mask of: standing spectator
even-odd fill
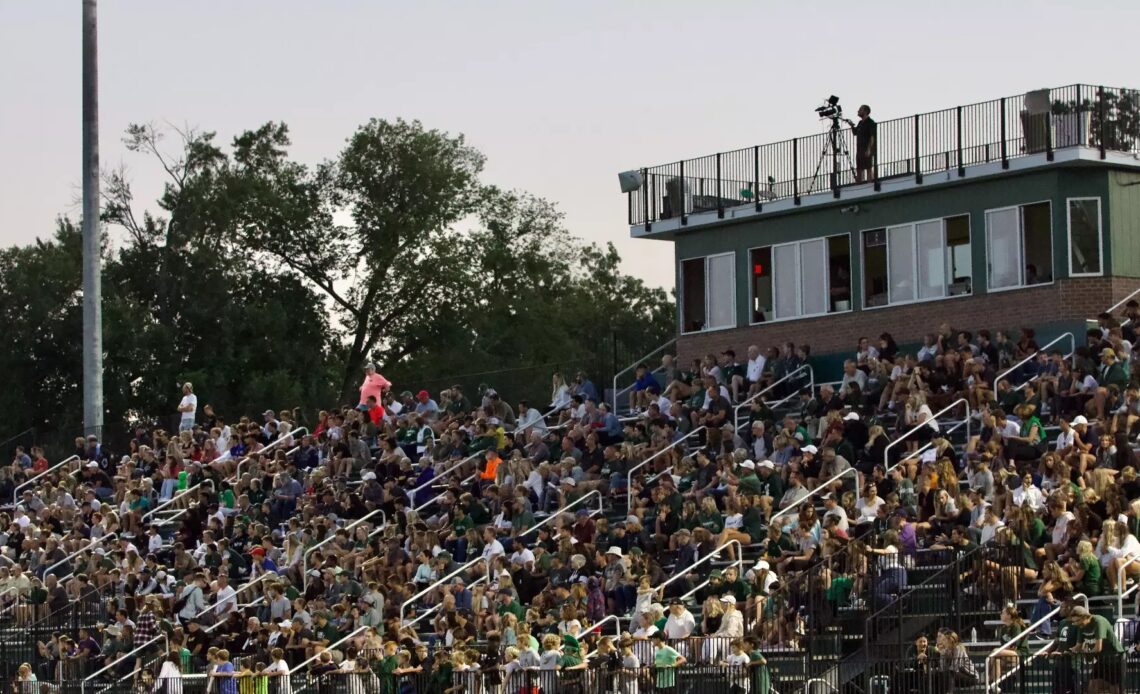
[[[360,388],[360,402],[357,404],[367,404],[369,396],[375,397],[376,402],[383,402],[383,395],[384,391],[390,388],[393,384],[376,371],[376,364],[369,362],[364,367],[365,375],[364,380]]]
[[[193,391],[192,383],[186,381],[182,387],[183,396],[176,410],[180,413],[180,418],[179,431],[191,431],[194,425],[197,407],[197,398]]]

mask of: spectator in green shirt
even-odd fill
[[[514,615],[520,621],[524,621],[526,611],[524,607],[517,601],[509,590],[500,590],[498,594],[499,599],[499,603],[496,610],[499,616],[509,613]]]
[[[656,679],[655,683],[658,690],[671,691],[676,687],[676,668],[686,663],[686,658],[664,642],[665,638],[663,632],[659,631],[652,636],[652,641],[654,649],[653,666],[656,672]]]

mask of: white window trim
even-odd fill
[[[847,236],[849,244],[849,274],[851,271],[850,266],[854,261],[854,254],[850,247],[850,233],[838,233],[797,241],[753,247],[747,248],[749,267],[751,268],[751,257],[752,251],[767,248],[771,249],[773,298],[772,318],[766,321],[756,322],[752,321],[752,309],[755,299],[751,273],[749,273],[749,326],[760,326],[797,320],[850,313],[854,311],[854,300],[848,301],[851,307],[844,311],[826,311],[821,313],[805,314],[798,313],[802,309],[803,299],[799,244],[806,242],[822,239],[825,243],[825,255],[830,259],[828,239]],[[775,248],[784,246],[796,246],[797,279],[797,315],[780,318],[775,317],[776,284],[775,279]],[[824,277],[825,289],[825,304],[830,305],[830,276],[828,272]]]
[[[766,245],[762,246],[751,247],[746,250],[748,267],[748,326],[755,326],[766,325],[779,320],[788,320],[775,318],[775,284],[774,265],[772,251],[776,245]],[[772,288],[773,305],[771,311],[772,317],[765,321],[753,321],[754,307],[756,301],[752,258],[753,252],[765,249],[769,249],[770,265],[770,280]]]
[[[986,280],[986,295],[991,294],[1032,289],[1051,286],[1056,283],[1056,272],[1057,262],[1053,230],[1052,199],[1043,199],[983,210],[983,232],[985,236],[985,242],[986,260],[985,264]],[[990,289],[990,250],[988,228],[986,221],[986,215],[991,212],[997,212],[1012,209],[1018,209],[1037,204],[1047,204],[1049,208],[1051,254],[1050,281],[1028,285],[1023,283],[1016,286],[994,289]],[[1025,261],[1024,254],[1024,229],[1021,225],[1024,216],[1019,214],[1019,238],[1023,246],[1022,266],[1019,270],[1021,274],[1021,281],[1024,282]]]
[[[679,333],[683,335],[693,335],[734,329],[738,327],[737,306],[737,288],[735,279],[736,269],[736,251],[732,251],[701,256],[694,256],[679,259],[677,267],[678,295],[678,315]],[[702,330],[686,331],[684,323],[684,290],[683,271],[684,263],[694,260],[703,260],[705,269],[705,295],[704,299],[705,323],[709,323],[709,300],[710,296],[709,279],[709,262],[711,258],[730,257],[734,260],[731,265],[732,275],[730,283],[731,290],[733,322],[729,325],[713,328],[706,327]]]
[[[1103,205],[1099,196],[1080,196],[1066,198],[1065,209],[1067,236],[1066,252],[1067,256],[1069,278],[1090,277],[1099,277],[1104,275],[1103,232]],[[1095,200],[1097,204],[1097,230],[1098,262],[1099,272],[1091,273],[1078,273],[1073,271],[1072,256],[1072,246],[1071,201]]]
[[[976,279],[973,266],[972,249],[974,241],[974,231],[972,225],[972,215],[968,212],[961,212],[931,218],[872,227],[859,230],[857,239],[859,244],[860,290],[860,311],[871,311],[909,305],[967,298],[975,295]],[[948,294],[948,284],[943,285],[943,296],[930,298],[918,298],[909,301],[893,303],[889,302],[889,285],[888,289],[888,304],[871,307],[866,306],[866,297],[867,277],[866,272],[864,234],[881,229],[885,231],[892,227],[911,226],[916,244],[914,253],[915,293],[917,298],[918,261],[916,225],[936,221],[942,221],[942,236],[944,252],[949,253],[949,248],[946,242],[946,220],[958,217],[966,217],[969,230],[971,255],[970,264],[971,292],[966,294],[952,295]],[[890,248],[889,240],[884,247],[887,255],[887,271],[889,284]]]

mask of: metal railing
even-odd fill
[[[336,539],[336,533],[334,530],[333,534],[304,551],[301,562],[302,572],[302,592],[307,591],[309,575],[308,559],[314,551]],[[381,515],[381,528],[386,524],[386,515],[384,511],[380,509],[376,509],[344,526],[342,529],[347,532],[360,525],[377,514]]]
[[[1140,288],[1138,288],[1116,303],[1104,311],[1107,313],[1112,313],[1140,294]],[[1121,322],[1121,326],[1128,325],[1131,321],[1131,319],[1127,319]]]
[[[301,438],[308,434],[308,429],[302,426],[295,430],[291,430],[274,441],[257,451],[246,455],[237,463],[233,477],[227,479],[227,481],[234,482],[241,480],[242,466],[246,463],[253,462],[255,457],[264,455],[286,441],[291,440],[295,443]],[[294,450],[299,449],[299,444]]]
[[[176,494],[166,501],[154,507],[142,515],[141,522],[146,523],[148,518],[153,516],[160,511],[165,510],[169,507],[185,499],[188,499],[191,494],[196,494],[198,490],[207,480],[204,480]],[[184,509],[177,509],[184,512]]]
[[[82,548],[73,552],[50,566],[44,571],[43,576],[45,579],[55,569],[65,564],[67,564],[73,559],[85,553],[89,552],[107,540],[112,539],[117,537],[119,533],[113,532],[106,535],[91,540]],[[66,578],[72,574],[69,573],[64,576],[58,578]]]
[[[883,179],[909,179],[922,184],[924,175],[936,173],[964,177],[968,166],[988,164],[1008,169],[1010,160],[1034,155],[1051,162],[1057,149],[1096,147],[1104,160],[1108,151],[1137,152],[1137,139],[1111,111],[1119,98],[1136,99],[1136,90],[1077,84],[1023,94],[878,122],[868,187],[878,190]],[[684,225],[689,214],[712,213],[722,219],[729,208],[751,206],[760,211],[764,203],[788,199],[799,205],[803,196],[816,192],[840,197],[842,187],[857,183],[847,161],[831,159],[831,132],[824,132],[640,169],[641,185],[627,195],[627,213],[630,226],[650,226],[659,220],[678,219]],[[855,144],[852,129],[844,126],[838,133],[840,147],[851,151]],[[1044,109],[1029,101],[1044,101]]]
[[[116,659],[99,670],[83,679],[81,686],[81,692],[85,691],[86,684],[104,673],[109,671],[129,658],[161,641],[166,644],[165,650],[169,653],[169,639],[167,635],[163,634],[159,634],[145,643],[137,647]]]
[[[438,474],[433,475],[432,479],[422,484],[415,487],[407,492],[409,498],[414,505],[416,502],[416,497],[418,493],[442,481],[445,476],[457,469],[483,455],[486,451],[479,451],[449,466],[445,466]]]
[[[320,649],[315,653],[290,670],[288,675],[292,675],[301,671],[305,666],[319,658],[322,652],[332,651],[371,628],[370,626],[360,626],[334,643],[332,643],[323,649]]]
[[[614,375],[612,392],[613,398],[612,403],[614,408],[614,412],[618,413],[618,405],[620,396],[632,390],[633,384],[619,390],[618,386],[619,378],[632,371],[636,370],[637,366],[659,353],[676,344],[677,339],[673,338],[643,356],[618,372]],[[663,370],[660,366],[650,372],[655,374]],[[668,387],[669,384],[664,384],[662,388]]]
[[[439,579],[423,590],[417,593],[401,604],[399,615],[400,625],[404,624],[407,608],[412,605],[419,599],[429,594],[453,578],[465,572],[476,565],[480,562],[487,564],[486,572],[490,572],[490,563],[484,557],[480,556],[466,563],[454,571]]]
[[[663,600],[665,588],[682,579],[699,566],[719,559],[722,551],[730,545],[735,545],[736,549],[735,556],[730,564],[737,567],[738,575],[743,576],[743,553],[741,544],[736,540],[728,540],[705,556],[699,559],[689,566],[682,572],[674,575],[658,586],[654,588],[654,594]],[[683,595],[682,599],[694,594],[709,583],[707,576],[704,581],[691,589]]]
[[[848,475],[853,475],[856,482],[856,488],[859,488],[859,472],[855,467],[850,467],[835,475],[808,492],[805,496],[793,503],[773,514],[769,520],[769,524],[774,523],[776,519],[795,512],[803,504],[813,499],[817,494],[828,488],[833,484]]]
[[[1118,567],[1117,576],[1116,592],[1117,596],[1117,619],[1124,619],[1124,603],[1125,597],[1137,591],[1140,587],[1140,582],[1138,582],[1130,588],[1126,588],[1126,568],[1130,565],[1136,563],[1140,563],[1140,556],[1133,556]]]
[[[412,510],[417,513],[423,509],[428,507],[437,502],[448,493],[449,489],[445,488],[444,490],[424,503],[416,506]],[[459,482],[459,486],[462,487],[475,480],[478,475],[477,472],[470,475]]]
[[[45,476],[57,470],[62,466],[79,460],[79,455],[74,455],[61,461],[50,467],[46,470],[38,474],[26,481],[15,487],[13,491],[13,504],[18,503],[19,495],[24,488],[29,487],[36,481]]]
[[[235,600],[238,595],[253,587],[269,578],[276,577],[277,574],[270,572],[266,572],[238,587],[231,596],[225,600]],[[193,617],[194,621],[219,607],[221,603],[216,600],[213,604],[209,605]]]
[[[633,476],[636,471],[647,465],[655,459],[667,452],[686,442],[692,437],[699,434],[707,428],[703,425],[694,429],[666,447],[650,456],[636,465],[630,468],[627,474],[627,509],[632,508],[633,492]]]
[[[991,662],[1001,652],[1010,648],[1023,639],[1029,637],[1035,630],[1058,614],[1060,610],[1060,605],[1028,626],[1019,633],[993,650],[987,655],[985,663],[985,687],[984,692],[988,694],[994,690],[993,688],[1015,673],[1023,664],[1027,664],[1028,660],[1024,662],[1019,661],[1018,666],[1005,673],[999,681],[991,683],[992,675],[992,666]],[[1075,593],[1071,599],[1075,600],[1079,599],[1083,601],[1085,609],[1088,609],[1088,597],[1082,593]],[[1053,645],[1051,644],[1032,656],[1030,660],[1046,650]]]
[[[602,626],[612,621],[615,626],[615,640],[619,640],[622,634],[620,616],[610,614],[604,617],[589,628],[582,634],[584,636],[594,632],[602,635]]]
[[[932,422],[939,428],[931,430],[937,433],[950,434],[964,424],[966,428],[966,439],[970,438],[972,412],[968,400],[960,398],[938,412],[933,414],[930,420],[919,423],[886,446],[883,455],[883,464],[885,471],[889,473],[895,466],[890,465],[889,460],[890,449],[911,437],[923,427],[929,427]],[[938,418],[960,405],[965,408],[964,420],[943,431],[938,423]],[[919,454],[932,444],[927,443],[906,458],[909,458]]]
[[[762,397],[779,385],[806,371],[809,378],[808,384],[813,392],[815,387],[814,371],[810,365],[804,364],[740,403],[734,407],[734,431],[739,432],[741,428],[740,421],[740,414],[742,410],[753,402]],[[778,406],[800,392],[805,387],[801,385],[791,395],[783,397],[769,406],[773,407]]]
[[[996,376],[994,380],[992,389],[995,394],[997,393],[997,387],[1001,380],[1005,378],[1010,374],[1015,372],[1023,366],[1036,358],[1039,354],[1045,354],[1050,347],[1067,338],[1069,342],[1069,352],[1063,356],[1066,359],[1070,359],[1073,355],[1075,351],[1075,338],[1071,332],[1065,332],[1037,350],[1031,355],[1018,362]],[[1020,390],[1030,383],[1036,380],[1040,375],[1035,375],[1016,387],[1015,390]]]
[[[589,511],[591,518],[604,512],[604,499],[600,492],[595,489],[575,500],[558,509],[526,531],[527,536],[533,533],[536,534],[539,529],[552,522],[563,514],[569,512],[569,510],[581,504],[592,497],[597,497],[598,503],[598,509]]]
[[[547,418],[555,414],[559,411],[558,408],[552,408],[546,412],[541,414],[538,419],[528,423],[521,427],[516,428],[513,432],[510,432],[511,436],[513,437],[523,433],[540,422],[546,427],[546,422]]]

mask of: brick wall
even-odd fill
[[[825,355],[837,352],[854,352],[859,336],[868,336],[873,340],[883,332],[890,332],[899,344],[920,342],[924,334],[935,331],[942,322],[974,331],[984,328],[1013,330],[1020,327],[1092,318],[1140,286],[1140,279],[1115,277],[1060,280],[1052,285],[901,306],[884,308],[707,333],[679,336],[677,353],[685,365],[691,359],[732,348],[742,360],[746,347],[753,343],[765,348],[788,341],[811,345],[813,355]]]

